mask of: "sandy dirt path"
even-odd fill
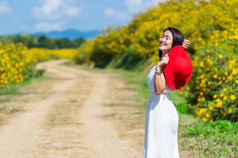
[[[10,104],[16,104],[22,107],[21,111],[6,119],[5,123],[0,128],[0,158],[54,158],[68,157],[83,158],[131,158],[142,157],[143,139],[143,119],[136,118],[142,115],[134,106],[139,104],[132,99],[134,95],[130,88],[124,84],[123,80],[117,75],[101,71],[85,70],[72,66],[62,65],[66,60],[44,62],[41,66],[50,66],[46,74],[52,78],[43,82],[37,87],[28,86],[24,91],[29,93],[32,89],[36,88],[37,92],[27,97],[23,95],[20,99],[16,99]]]

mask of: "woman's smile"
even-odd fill
[[[165,46],[166,44],[162,42],[161,41],[160,46]]]

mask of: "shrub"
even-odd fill
[[[237,47],[237,42],[235,43],[233,38],[228,38],[224,37],[225,32],[217,32],[214,36],[220,40],[224,40],[222,44],[220,45],[216,43],[216,40],[207,42],[209,43],[203,46],[205,47],[199,49],[193,57],[193,72],[192,77],[188,85],[191,93],[190,92],[187,98],[190,104],[189,108],[193,110],[199,118],[200,117],[203,121],[212,121],[221,119],[224,120],[237,121],[238,119],[238,67],[238,55],[237,57],[238,50],[234,48]],[[228,37],[233,36],[232,34],[227,34]],[[236,28],[236,33],[238,30]]]

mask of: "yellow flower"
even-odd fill
[[[213,110],[213,106],[210,106],[209,109],[211,112]]]
[[[190,89],[190,87],[186,87],[186,90],[189,91]]]
[[[201,120],[205,122],[208,120],[205,118],[205,117]]]
[[[232,109],[229,109],[228,112],[229,114],[232,113]]]
[[[235,67],[232,71],[232,74],[235,75],[238,73],[238,71]]]
[[[218,96],[223,97],[225,95],[222,93]]]
[[[217,108],[221,108],[222,106],[222,101],[221,103],[220,99],[218,99],[216,100],[217,104]]]
[[[225,102],[227,100],[227,96],[224,96],[223,99]]]
[[[210,116],[210,114],[208,113],[206,113],[206,117],[209,118]]]
[[[226,92],[227,90],[227,88],[223,88],[223,91]]]
[[[203,67],[204,66],[202,61],[200,64],[200,67]]]
[[[213,96],[214,99],[218,97],[217,96],[216,94],[214,95]]]
[[[235,95],[231,95],[230,97],[233,102],[235,99]]]
[[[223,55],[221,53],[219,56],[219,59],[222,59],[223,57]]]

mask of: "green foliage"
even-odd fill
[[[218,133],[224,133],[229,132],[235,134],[237,134],[238,130],[238,122],[234,123],[231,122],[226,120],[219,120],[212,123],[202,123],[196,124],[189,128],[188,129],[186,135],[189,136],[209,136]],[[219,140],[219,137],[215,138],[218,140]]]
[[[233,123],[229,121],[225,120],[219,120],[212,123],[206,123],[200,122],[200,121],[194,124],[191,124],[188,128],[184,129],[183,128],[182,134],[184,138],[185,136],[186,141],[182,142],[184,143],[184,148],[187,148],[187,150],[193,150],[191,149],[199,150],[200,154],[200,156],[205,157],[228,157],[235,158],[235,157],[238,153],[238,123]],[[192,143],[188,140],[192,141],[193,145],[190,146],[186,143]]]
[[[140,69],[140,71],[147,62],[148,64],[148,60],[143,60],[140,55],[133,52],[134,51],[130,49],[121,55],[119,55],[113,58],[107,66],[107,67],[112,68],[121,68],[127,70],[136,70]]]
[[[193,57],[193,74],[191,79],[188,85],[191,92],[187,97],[187,99],[190,104],[189,108],[193,110],[203,121],[212,121],[221,119],[224,120],[229,120],[234,122],[238,120],[238,82],[238,61],[237,50],[233,48],[237,46],[235,44],[233,40],[227,40],[222,46],[216,45],[205,45],[204,48],[200,48],[197,52]],[[216,36],[221,36],[217,34]],[[224,36],[224,34],[221,35]]]
[[[33,67],[32,68],[27,70],[23,70],[23,72],[25,75],[25,79],[29,79],[28,80],[32,78],[37,78],[42,77],[46,70],[46,68],[38,68],[40,69]]]
[[[55,39],[47,37],[44,35],[39,36],[29,35],[25,33],[22,34],[6,36],[0,36],[0,40],[1,42],[12,43],[22,43],[29,48],[42,48],[53,49],[72,48],[76,48],[80,47],[81,44],[85,42],[85,39],[81,37],[74,40],[71,40],[67,38],[61,38]]]
[[[113,58],[114,57],[113,54],[109,53],[104,53],[99,50],[97,51],[95,51],[90,57],[91,60],[94,61],[96,67],[103,68],[107,66]]]
[[[189,111],[195,114],[205,122],[218,120],[220,119],[234,121],[238,121],[238,111],[237,107],[238,103],[238,67],[236,63],[238,63],[238,41],[237,43],[238,35],[238,9],[233,9],[238,7],[238,0],[213,0],[209,1],[201,0],[170,0],[165,2],[159,3],[159,7],[150,8],[146,11],[136,16],[129,24],[119,28],[111,29],[106,33],[97,37],[93,40],[83,46],[83,49],[79,48],[79,55],[88,61],[84,63],[92,63],[96,66],[103,67],[111,67],[129,69],[133,69],[134,65],[140,64],[140,61],[149,59],[155,63],[159,61],[158,53],[159,39],[163,30],[169,26],[177,28],[183,32],[186,39],[189,39],[191,44],[187,51],[192,59],[193,67],[193,72],[192,77],[189,83],[190,94],[186,98],[190,107],[181,111]],[[85,50],[90,50],[84,57]]]

